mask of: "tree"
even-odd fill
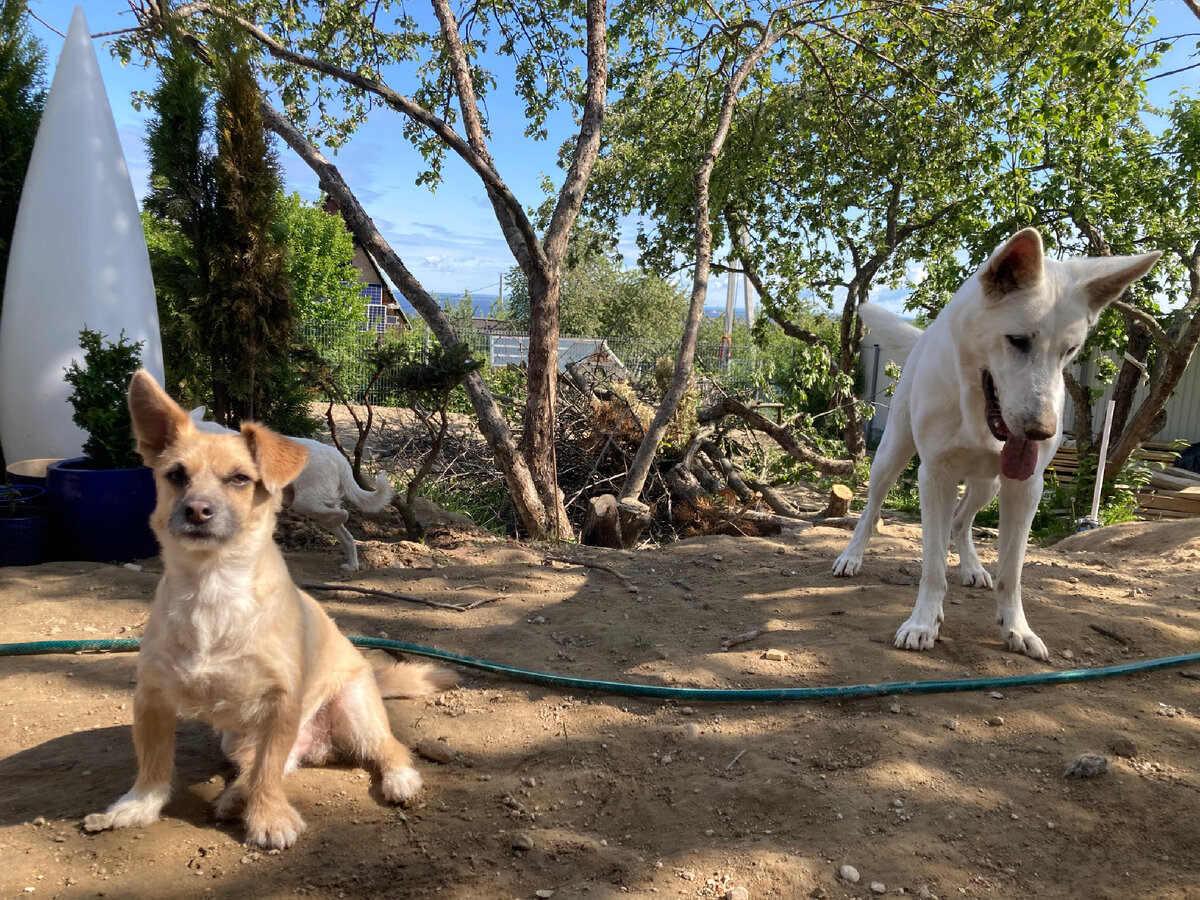
[[[280,87],[284,112],[264,105],[263,118],[316,172],[323,188],[335,197],[351,229],[448,349],[459,343],[450,320],[383,239],[339,173],[313,143],[320,139],[335,147],[344,141],[373,105],[380,103],[408,118],[407,132],[431,165],[418,179],[436,185],[445,153],[456,153],[482,182],[505,239],[529,283],[532,313],[528,372],[529,396],[518,444],[478,372],[469,375],[465,386],[479,417],[481,431],[498,459],[521,523],[535,537],[572,535],[553,467],[560,279],[566,245],[599,149],[608,75],[606,0],[588,0],[581,21],[575,3],[531,1],[472,7],[466,24],[458,22],[447,0],[432,0],[437,25],[431,31],[405,12],[388,31],[378,5],[328,4],[312,7],[282,2],[231,4],[199,1],[178,8],[196,40],[203,40],[216,20],[238,29],[272,58],[262,71]],[[539,235],[522,207],[503,180],[491,156],[483,100],[493,77],[480,64],[481,55],[491,49],[514,61],[518,89],[530,110],[526,135],[545,139],[547,114],[562,101],[578,107],[578,133],[545,235]],[[153,42],[177,17],[171,8],[150,0],[134,3],[143,30],[119,43],[118,52],[130,55],[136,42],[153,54]],[[408,65],[419,87],[405,95],[383,81],[383,69],[396,62]]]
[[[168,51],[160,58],[158,83],[148,102],[151,110],[145,140],[150,171],[150,190],[143,202],[143,222],[155,283],[167,384],[173,394],[191,405],[211,403],[213,378],[210,337],[205,328],[206,312],[214,302],[212,271],[217,213],[215,163],[216,152],[211,140],[211,88],[206,69],[174,34],[167,38]]]
[[[27,31],[24,0],[3,0],[0,10],[0,133],[4,138],[0,143],[0,302],[5,282],[9,249],[23,185],[46,96],[44,85],[45,71],[45,56],[43,46]]]
[[[1031,182],[1041,165],[1045,129],[1036,127],[1077,95],[1096,105],[1120,96],[1136,78],[1135,52],[1142,19],[1129,26],[1106,0],[1078,4],[1048,36],[1032,3],[960,4],[946,8],[866,4],[856,8],[782,7],[773,19],[726,15],[718,26],[706,21],[672,43],[690,52],[674,54],[613,106],[608,148],[593,183],[600,217],[638,211],[649,224],[639,237],[644,263],[661,272],[691,248],[697,293],[704,291],[715,251],[733,256],[763,295],[765,308],[789,333],[817,348],[819,336],[788,321],[815,302],[831,306],[841,297],[839,354],[829,361],[829,395],[845,421],[844,452],[856,459],[865,449],[852,390],[860,332],[854,310],[880,285],[909,283],[909,269],[957,259],[959,247],[995,246],[994,232],[1027,223],[1029,207],[1012,199],[1012,185]],[[777,41],[757,68],[743,72],[753,40],[767,37],[774,27]]]
[[[246,49],[230,44],[221,55],[223,63],[215,112],[217,143],[216,174],[218,226],[212,263],[213,302],[207,305],[211,353],[214,364],[214,413],[219,421],[263,420],[288,433],[296,429],[287,426],[302,414],[303,393],[286,366],[296,318],[281,242],[275,228],[278,217],[277,201],[281,185],[277,156],[264,128],[260,109],[262,98]]]
[[[288,281],[295,304],[297,319],[303,322],[318,322],[334,325],[356,327],[364,320],[358,273],[353,266],[354,252],[353,239],[340,216],[324,211],[322,203],[306,204],[297,193],[279,195],[276,204],[279,218],[277,224],[283,244]]]
[[[685,299],[679,289],[668,280],[640,269],[626,269],[616,249],[616,241],[590,223],[578,223],[573,231],[563,272],[561,294],[561,332],[574,336],[622,337],[644,340],[671,340],[679,334],[685,310]],[[510,306],[514,323],[519,328],[530,329],[531,309],[527,279],[518,267],[509,273]]]

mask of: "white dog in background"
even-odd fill
[[[298,477],[284,491],[284,505],[296,512],[312,519],[335,535],[343,549],[346,560],[340,567],[347,572],[358,571],[359,565],[355,540],[345,525],[349,514],[342,504],[345,498],[363,513],[378,513],[392,501],[393,489],[387,474],[381,471],[376,477],[374,491],[365,491],[355,480],[350,464],[335,448],[316,440],[304,438],[290,438],[308,451],[307,462]],[[204,419],[206,408],[202,405],[190,411],[189,416],[199,431],[210,433],[235,433],[221,425]]]
[[[872,466],[867,504],[848,545],[832,567],[836,576],[856,575],[886,494],[915,453],[920,457],[918,480],[922,519],[922,573],[914,610],[895,635],[895,647],[913,650],[931,649],[938,636],[947,584],[945,568],[951,538],[956,542],[963,585],[992,588],[994,582],[975,554],[971,528],[976,513],[999,493],[1001,507],[996,582],[997,619],[1006,648],[1042,660],[1050,658],[1045,644],[1028,625],[1023,611],[1020,580],[1030,527],[1041,496],[1044,470],[1061,442],[1065,387],[1062,372],[1075,356],[1102,309],[1153,266],[1160,254],[1056,260],[1045,258],[1040,234],[1030,227],[1009,238],[964,284],[924,333],[874,305],[861,305],[858,313],[887,356],[904,365],[885,430]],[[967,489],[955,508],[958,484],[964,480]]]

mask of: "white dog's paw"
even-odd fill
[[[973,566],[963,565],[960,569],[962,584],[967,587],[973,587],[987,589],[993,589],[993,580],[991,575],[980,565]]]
[[[910,617],[897,631],[894,640],[894,646],[900,649],[919,651],[929,650],[934,647],[939,631],[939,627],[937,621],[930,625],[925,625],[915,622]]]
[[[359,564],[342,563],[340,566],[341,570],[348,573],[355,572],[359,570]]]
[[[1003,635],[1006,648],[1010,651],[1023,654],[1037,660],[1048,661],[1050,657],[1049,652],[1043,641],[1031,630],[1027,627],[1021,630],[1011,628]]]
[[[385,798],[392,803],[402,803],[412,798],[422,788],[422,780],[420,774],[412,767],[400,767],[384,772],[382,776],[381,790]]]
[[[143,827],[151,824],[159,819],[160,813],[170,794],[169,784],[152,789],[140,791],[136,788],[129,791],[109,807],[105,814],[111,819],[111,828],[131,827]]]
[[[835,577],[849,577],[857,574],[861,566],[862,558],[860,554],[853,554],[847,551],[841,554],[835,562],[833,566],[833,573]]]

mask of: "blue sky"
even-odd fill
[[[378,111],[333,159],[379,228],[426,288],[434,292],[495,294],[500,275],[514,265],[478,178],[454,157],[448,157],[443,184],[433,194],[413,182],[423,163],[401,134],[401,117],[396,112]],[[491,149],[501,175],[522,203],[531,207],[542,200],[540,181],[545,174],[557,184],[562,182],[555,155],[561,139],[571,133],[570,118],[560,118],[563,127],[548,141],[536,145],[523,137],[524,113],[509,87],[500,83],[489,99],[495,140]],[[135,66],[123,67],[110,54],[105,38],[98,38],[94,45],[137,197],[145,196],[147,172],[143,142],[146,113],[133,109],[131,92],[154,88],[155,72]],[[47,49],[51,78],[63,39],[51,29],[65,33],[78,0],[29,0],[28,6],[46,25],[33,22],[33,31]],[[92,35],[134,25],[126,0],[89,0],[82,4]],[[1200,31],[1200,22],[1180,0],[1159,0],[1153,4],[1161,36]],[[282,144],[279,151],[288,187],[310,201],[318,198],[317,182],[309,169]],[[1198,70],[1151,84],[1156,97],[1163,100],[1171,89],[1195,89]],[[1162,68],[1169,70],[1186,65],[1197,41],[1183,41]],[[726,285],[722,278],[710,284],[709,306],[724,306]],[[886,305],[897,305],[902,293],[887,291],[875,298]],[[628,235],[621,248],[629,260],[636,254]],[[502,124],[510,118],[514,125],[508,129]]]

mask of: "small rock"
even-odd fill
[[[777,661],[786,661],[788,658],[788,654],[784,651],[776,649],[767,649],[761,657],[766,660]]]
[[[547,900],[554,896],[555,891],[550,889],[542,889],[535,891],[535,896],[543,900]]]
[[[900,809],[904,807],[904,802],[901,798],[896,798],[891,801],[891,806],[896,809]]]
[[[844,881],[853,884],[858,882],[860,878],[858,870],[854,867],[848,864],[844,864],[838,868],[838,877]]]
[[[1125,738],[1119,738],[1112,743],[1111,747],[1112,751],[1116,756],[1124,758],[1131,758],[1136,756],[1138,751],[1136,745],[1131,739]]]
[[[1004,694],[998,691],[994,691],[989,694],[989,697],[993,699],[1000,700],[1004,699]]]
[[[690,722],[685,725],[683,730],[685,739],[690,740],[696,740],[699,736],[701,732],[700,727],[695,723]]]
[[[518,833],[513,838],[511,844],[512,849],[525,852],[530,851],[534,848],[534,841],[528,834],[522,833]]]
[[[988,719],[987,724],[992,727],[998,727],[1004,725],[1004,719],[999,716],[995,716]]]
[[[539,615],[534,617],[530,620],[531,624],[538,625],[543,625],[547,624],[547,620],[542,616]]]
[[[1068,764],[1064,772],[1064,778],[1091,778],[1107,773],[1109,766],[1108,759],[1102,755],[1091,753],[1084,753]]]
[[[1075,660],[1075,654],[1069,649],[1064,649],[1061,653],[1062,658],[1069,660]]]
[[[956,731],[958,727],[957,721],[953,719],[948,719],[943,723],[943,727],[947,729],[952,731]]]
[[[36,827],[42,827],[47,825],[48,823],[44,816],[39,815],[33,820],[32,824]]]
[[[428,760],[442,764],[447,764],[453,762],[455,758],[454,750],[442,741],[431,738],[423,738],[416,746],[416,750],[419,755]]]
[[[724,900],[749,900],[749,893],[748,889],[742,886],[738,886],[728,890],[724,895]]]
[[[808,896],[811,900],[825,900],[829,896],[823,887],[818,886],[813,888],[813,889]]]
[[[83,821],[83,826],[85,831],[92,833],[108,830],[112,827],[112,818],[106,813],[96,813],[87,815]]]
[[[921,885],[916,892],[916,896],[921,900],[935,900],[935,896],[928,885]]]
[[[877,894],[886,894],[886,887],[884,883],[876,881],[877,882],[871,882],[870,887],[871,892]]]
[[[899,715],[902,711],[902,706],[897,702],[893,702],[889,708],[889,712],[894,715]]]

